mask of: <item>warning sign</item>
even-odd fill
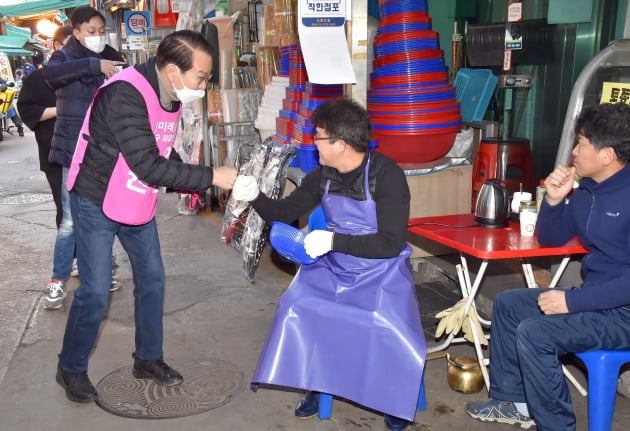
[[[630,104],[630,83],[623,83],[603,82],[602,97],[600,103],[603,104],[608,103],[612,104],[619,103],[623,103]]]

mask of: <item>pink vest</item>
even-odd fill
[[[69,171],[67,190],[72,190],[78,174],[89,142],[82,136],[89,135],[89,122],[92,108],[95,98],[103,88],[113,82],[122,80],[131,83],[140,93],[143,97],[147,106],[148,118],[153,130],[160,155],[166,158],[170,155],[175,140],[181,109],[175,112],[168,112],[161,107],[158,97],[148,81],[133,67],[129,67],[118,73],[103,84],[97,91],[85,117]],[[119,151],[117,160],[110,177],[102,206],[104,214],[109,218],[120,223],[132,225],[139,225],[144,224],[152,220],[156,212],[159,186],[146,184],[139,180],[129,167],[122,154]]]

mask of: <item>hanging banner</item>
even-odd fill
[[[320,84],[334,84],[357,83],[353,70],[344,27],[346,19],[346,0],[298,0],[298,31],[302,53],[310,82]]]
[[[10,64],[9,59],[6,53],[0,51],[0,78],[8,82],[13,80],[12,70]]]

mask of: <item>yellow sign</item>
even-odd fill
[[[602,97],[600,103],[602,104],[607,103],[612,104],[619,103],[623,103],[630,104],[630,83],[626,83],[604,82],[602,90]]]

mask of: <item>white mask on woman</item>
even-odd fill
[[[101,53],[104,49],[106,44],[106,40],[105,36],[87,36],[83,39],[85,39],[85,47],[90,50],[96,53]]]

